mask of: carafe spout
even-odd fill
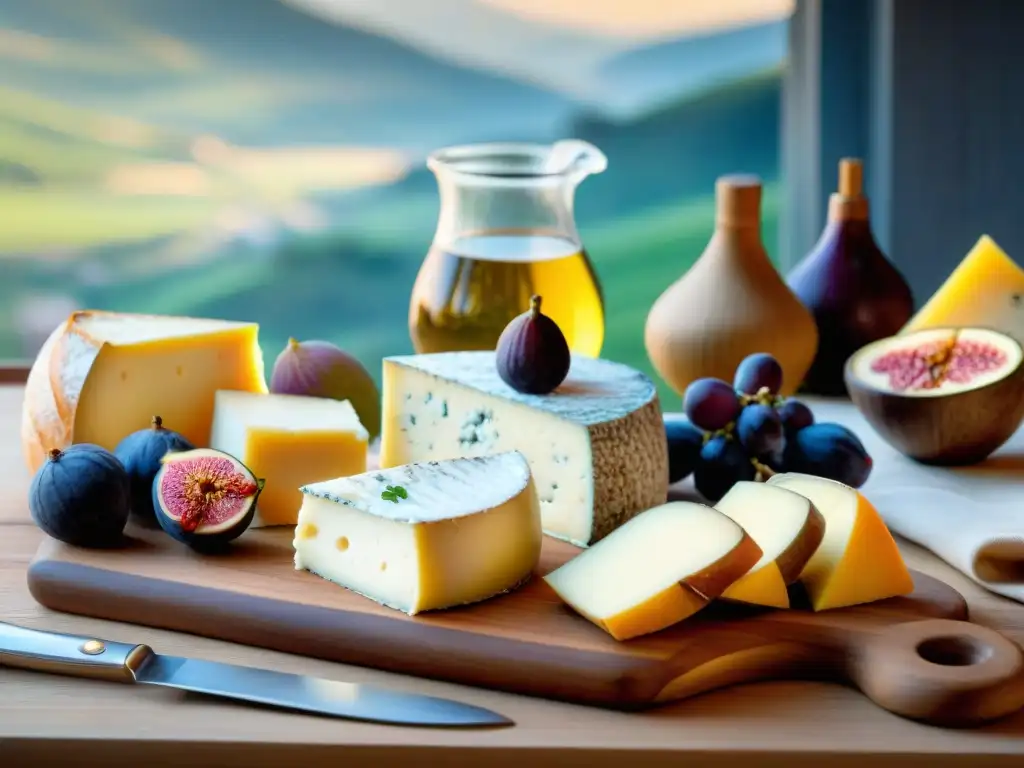
[[[582,178],[586,176],[603,172],[607,167],[607,159],[604,153],[595,146],[585,141],[577,139],[564,139],[556,142],[552,145],[544,166],[545,173],[554,175],[561,174]]]

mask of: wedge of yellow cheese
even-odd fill
[[[217,392],[210,446],[234,456],[265,482],[251,527],[295,525],[303,498],[300,486],[365,472],[367,468],[368,433],[349,401],[281,394],[265,394],[223,390]]]
[[[778,485],[747,481],[740,481],[735,484],[724,497],[715,504],[715,508],[738,523],[761,548],[763,555],[754,567],[722,593],[721,598],[744,603],[781,608],[790,608],[788,585],[798,580],[803,569],[823,540],[826,528],[825,519],[808,498]]]
[[[900,332],[910,332],[929,328],[974,326],[986,327],[1003,332],[1024,343],[1024,270],[1015,262],[987,235],[983,235],[939,289]]]
[[[73,443],[94,443],[112,451],[127,434],[147,427],[154,416],[160,416],[166,428],[177,431],[198,447],[208,447],[216,391],[222,389],[267,392],[257,324],[208,319],[83,311],[74,313],[49,336],[39,352],[28,377],[23,405],[21,434],[23,453],[30,469],[35,472],[51,449],[61,449]]]
[[[643,512],[547,575],[545,581],[565,603],[619,641],[657,631],[683,620],[700,610],[751,569],[762,556],[763,552],[742,527],[721,512],[702,504],[687,502],[671,502]]]
[[[865,603],[911,593],[914,588],[913,580],[904,562],[894,539],[875,508],[858,490],[841,483],[820,477],[796,473],[782,473],[769,478],[768,484],[793,491],[808,498],[825,518],[825,534],[823,540],[801,573],[800,578],[816,611]]]

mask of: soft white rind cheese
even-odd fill
[[[544,532],[581,546],[591,545],[640,512],[667,501],[668,480],[667,444],[656,389],[649,378],[633,368],[606,360],[575,356],[566,381],[549,395],[524,395],[506,385],[497,374],[494,352],[482,351],[390,357],[384,360],[381,465],[386,467],[417,461],[465,456],[483,456],[514,449],[523,453],[529,461],[540,501]]]
[[[539,561],[542,537],[539,507],[529,465],[520,453],[508,452],[487,457],[411,464],[304,486],[294,541],[296,569],[306,570],[387,606],[410,614],[477,602],[511,590],[528,579]],[[387,500],[389,486],[404,488],[405,497]]]

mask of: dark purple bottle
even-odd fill
[[[818,348],[814,361],[803,382],[802,390],[809,393],[830,396],[846,396],[843,370],[848,357],[870,342],[897,334],[910,319],[914,309],[912,293],[905,279],[876,244],[871,228],[868,202],[862,191],[862,166],[860,160],[842,159],[840,163],[838,192],[830,196],[827,224],[814,248],[788,275],[787,284],[814,316],[819,332]]]

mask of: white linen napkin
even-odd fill
[[[948,488],[917,486],[899,486],[892,488],[879,487],[871,492],[869,498],[879,511],[890,530],[928,549],[992,592],[1024,603],[1024,506],[1019,495],[1009,504],[1001,504],[992,500],[980,501],[972,499]]]
[[[927,549],[991,592],[1024,603],[1024,428],[1019,430],[987,460],[971,466],[959,467],[928,466],[912,461],[898,452],[876,433],[851,404],[825,400],[812,405],[817,421],[837,421],[850,427],[862,441],[873,459],[873,470],[861,491],[876,507],[891,531]]]

